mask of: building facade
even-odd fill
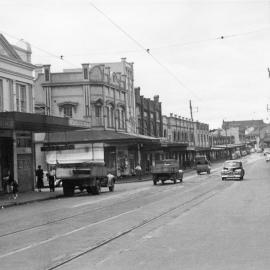
[[[82,64],[82,68],[74,70],[66,70],[60,73],[51,73],[49,65],[45,65],[38,73],[35,80],[36,98],[36,112],[48,115],[59,116],[77,120],[83,120],[87,122],[90,129],[103,131],[104,135],[108,131],[113,131],[117,134],[121,133],[136,134],[135,100],[133,82],[133,64],[128,62],[123,58],[121,62],[115,63]],[[141,157],[138,153],[138,144],[128,141],[120,143],[115,139],[115,143],[104,140],[104,160],[109,169],[116,171],[118,176],[123,176],[133,174],[136,163],[140,161]],[[40,157],[43,153],[38,153],[38,146],[36,155]]]
[[[140,134],[155,137],[162,137],[163,132],[162,117],[162,105],[160,101],[159,102],[159,97],[158,95],[154,96],[154,99],[152,100],[149,98],[145,98],[140,92],[140,87],[136,87],[135,90],[136,113],[137,127],[137,133]]]
[[[0,34],[0,180],[10,171],[13,177],[19,182],[20,190],[25,190],[32,189],[34,183],[33,172],[32,132],[21,127],[21,129],[17,129],[13,120],[8,116],[12,116],[7,112],[29,113],[33,113],[34,109],[33,77],[32,74],[35,66],[31,64],[31,48],[29,44],[25,42],[21,42],[16,45],[11,45],[4,36]],[[2,191],[2,182],[1,180],[0,189]]]

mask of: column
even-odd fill
[[[18,174],[17,157],[17,145],[16,136],[16,132],[14,129],[12,132],[13,148],[13,175],[14,179],[18,181],[19,184]]]

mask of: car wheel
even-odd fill
[[[223,182],[225,179],[224,177],[221,178]]]

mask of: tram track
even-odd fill
[[[191,210],[202,203],[210,199],[226,188],[220,182],[212,188],[196,196],[191,199],[176,205],[170,208],[156,216],[149,218],[150,219],[145,219],[141,222],[129,228],[118,233],[111,237],[97,243],[96,243],[83,251],[76,254],[46,269],[49,270],[57,269],[79,258],[96,250],[97,249],[102,247],[128,234],[149,224],[162,218],[167,215],[171,214],[175,211],[179,210],[182,208],[184,208],[181,215]],[[220,189],[221,186],[224,189]],[[176,216],[179,217],[180,215]],[[142,207],[137,207],[140,208]]]

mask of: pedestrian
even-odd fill
[[[49,171],[51,172],[47,173],[47,176],[49,184],[50,192],[54,192],[55,190],[55,183],[54,185],[55,179],[54,173],[53,171]]]
[[[12,181],[11,187],[12,185],[13,197],[15,199],[17,199],[18,195],[18,184],[16,180],[14,178]]]
[[[8,170],[6,175],[7,176],[3,177],[3,186],[4,192],[9,193],[11,192],[11,189],[12,179],[13,181],[12,177],[11,172],[12,171]]]
[[[135,166],[136,175],[137,175],[139,180],[141,180],[142,173],[142,169],[139,163],[138,163],[136,167]]]
[[[41,192],[41,188],[44,186],[43,181],[43,170],[41,169],[41,165],[38,165],[38,169],[36,171],[37,182],[36,183],[38,191]]]

